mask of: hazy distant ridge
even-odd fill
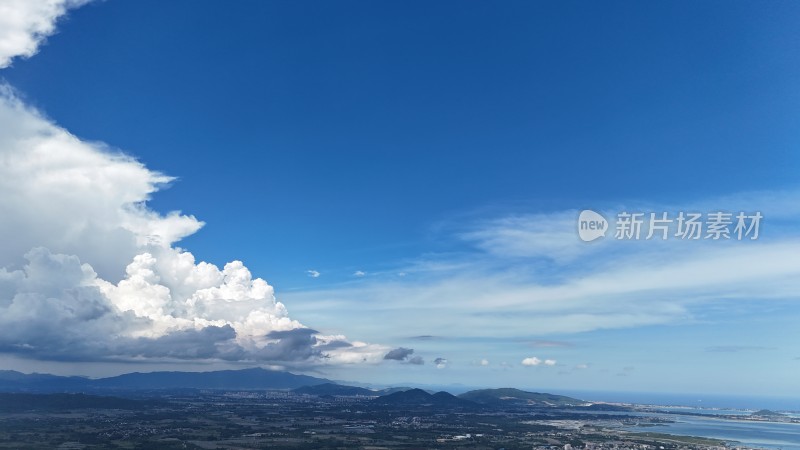
[[[13,371],[0,371],[0,391],[9,392],[75,392],[113,390],[199,389],[251,390],[256,389],[293,389],[305,386],[312,386],[332,382],[326,379],[280,371],[272,371],[259,368],[215,371],[207,372],[167,372],[131,373],[108,378],[94,379],[78,377],[64,377],[41,374],[24,374]]]

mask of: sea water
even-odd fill
[[[756,397],[690,394],[666,394],[615,392],[574,392],[565,394],[588,400],[662,406],[658,409],[672,412],[668,415],[656,414],[676,422],[644,427],[625,427],[626,430],[640,432],[654,432],[678,435],[703,437],[738,442],[744,446],[755,448],[800,450],[800,424],[738,420],[730,420],[698,416],[696,414],[713,415],[746,416],[757,410],[767,409],[781,412],[790,417],[800,417],[800,399],[792,398]],[[692,415],[681,415],[682,412]]]

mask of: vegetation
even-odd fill
[[[499,404],[516,405],[522,404],[527,405],[560,406],[575,405],[586,403],[577,399],[565,396],[544,393],[528,392],[511,388],[502,388],[500,389],[491,389],[475,390],[459,395],[459,398],[477,403],[495,405]]]

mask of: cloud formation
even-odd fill
[[[169,248],[160,249],[160,260],[148,252],[136,255],[127,269],[127,277],[115,284],[99,278],[90,265],[82,263],[76,255],[54,254],[42,246],[25,254],[27,263],[19,270],[0,269],[0,351],[36,359],[95,361],[157,359],[165,360],[198,359],[263,362],[291,365],[331,363],[378,362],[384,347],[348,342],[344,336],[325,336],[290,318],[283,304],[275,300],[272,287],[259,278],[253,279],[246,267],[237,261],[228,264],[221,270],[207,263],[196,264],[190,253]]]
[[[174,212],[163,216],[144,206],[151,194],[170,182],[172,178],[148,169],[135,160],[102,144],[84,142],[49,121],[36,111],[25,106],[8,86],[0,86],[0,182],[0,209],[7,212],[0,224],[0,235],[14,237],[0,242],[0,265],[20,264],[24,254],[34,247],[43,246],[57,253],[80,255],[83,262],[91,264],[103,277],[114,280],[121,278],[133,255],[143,248],[165,248],[200,229],[204,224],[193,217]]]
[[[575,238],[574,226],[577,215],[576,211],[569,210],[547,214],[534,214],[502,217],[476,223],[468,230],[461,233],[460,237],[489,254],[506,258],[525,258],[540,257],[564,262],[573,260],[588,251],[595,250],[598,246],[589,247]]]
[[[288,294],[305,315],[323,317],[364,313],[383,320],[403,324],[403,331],[413,336],[434,333],[447,339],[488,337],[526,342],[536,348],[573,348],[581,346],[558,338],[578,333],[706,320],[716,302],[730,302],[750,309],[755,302],[772,302],[796,299],[800,288],[800,243],[794,231],[800,223],[800,191],[748,193],[702,201],[677,207],[659,205],[632,207],[645,210],[727,210],[762,211],[765,217],[763,234],[757,241],[621,241],[607,239],[589,244],[577,239],[575,212],[566,211],[483,221],[459,226],[471,229],[468,233],[455,234],[471,246],[458,252],[425,255],[402,267],[415,275],[409,280],[375,276],[358,285],[345,285]],[[553,240],[560,241],[568,258],[548,257],[563,250],[544,249],[537,244]],[[513,236],[520,236],[519,248],[512,248]],[[551,223],[561,224],[548,235]]]
[[[276,300],[272,286],[251,274],[241,261],[231,261],[221,269],[211,263],[197,262],[191,253],[173,244],[201,229],[203,222],[177,211],[162,214],[147,207],[151,195],[174,180],[101,143],[82,141],[22,102],[10,86],[0,85],[0,208],[4,215],[0,228],[0,320],[0,351],[28,358],[65,361],[222,360],[297,366],[301,365],[380,362],[386,347],[349,341],[342,335],[325,335],[290,318],[284,305]],[[86,2],[77,0],[43,1],[13,0],[0,4],[0,67],[8,66],[14,57],[34,55],[38,44],[55,30],[55,20],[69,8]]]
[[[412,356],[415,350],[408,348],[400,347],[391,350],[384,355],[383,359],[397,361],[413,365],[424,365],[424,360],[420,355]]]
[[[538,366],[542,365],[549,366],[556,366],[557,361],[552,359],[548,359],[542,360],[535,356],[533,357],[528,357],[522,360],[521,364],[525,366]]]
[[[536,366],[541,364],[542,362],[539,358],[535,357],[527,357],[521,361],[521,364],[527,366]]]
[[[45,38],[55,32],[57,19],[65,14],[69,8],[79,7],[90,0],[46,0],[42,1],[22,0],[4,0],[0,5],[0,69],[10,65],[14,57],[30,57],[36,53],[39,45],[43,42]]]
[[[415,352],[414,350],[409,348],[400,347],[391,350],[384,355],[383,359],[387,360],[391,360],[402,361],[406,359]]]

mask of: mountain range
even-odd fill
[[[302,388],[293,389],[293,393],[320,396],[384,396],[394,393],[412,390],[412,387],[392,387],[374,390],[365,388],[335,383],[324,383],[320,384],[300,387]]]
[[[259,368],[202,372],[169,372],[131,373],[107,378],[93,379],[81,377],[65,377],[42,374],[25,374],[14,371],[0,371],[0,392],[91,392],[112,390],[199,389],[251,390],[256,389],[293,389],[305,386],[312,386],[332,382],[327,379]]]
[[[408,407],[417,406],[438,407],[443,408],[472,407],[478,406],[476,403],[457,397],[449,393],[442,391],[432,394],[421,389],[416,388],[411,390],[397,392],[382,396],[372,400],[373,404],[385,406],[404,406]]]
[[[300,387],[300,388],[293,389],[293,393],[300,394],[322,396],[373,396],[384,395],[379,391],[375,391],[360,387],[341,385],[333,383],[324,383],[320,384]]]
[[[376,390],[336,383],[327,379],[281,371],[274,371],[261,368],[246,369],[203,372],[169,372],[131,373],[107,378],[93,379],[82,377],[67,377],[44,374],[26,374],[8,370],[0,371],[0,392],[13,393],[96,393],[133,392],[190,389],[241,390],[291,390],[295,393],[321,397],[334,396],[358,396],[375,397],[371,404],[386,406],[404,406],[427,405],[438,407],[471,407],[577,406],[585,404],[580,399],[545,393],[529,392],[511,388],[474,390],[456,396],[444,391],[434,393],[417,388],[396,387]]]

